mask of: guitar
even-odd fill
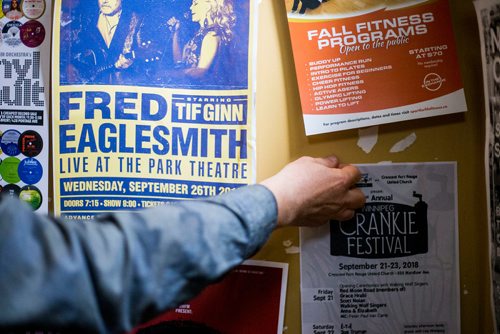
[[[106,50],[99,48],[97,49],[87,49],[82,52],[77,53],[72,63],[77,70],[79,79],[78,81],[84,84],[93,83],[98,77],[107,72],[119,71],[122,70],[116,67],[117,60],[115,59],[106,62],[102,60],[106,58]],[[120,54],[127,60],[135,62],[131,66],[139,67],[137,63],[144,67],[144,71],[147,71],[146,67],[162,61],[166,52],[153,47],[151,41],[144,41],[140,46],[133,49],[129,52]]]

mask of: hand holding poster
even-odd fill
[[[447,0],[429,1],[352,1],[348,0],[324,1],[315,0],[309,1],[285,0],[306,132],[308,135],[465,111],[466,105],[460,75]]]

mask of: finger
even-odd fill
[[[340,221],[344,221],[352,219],[355,215],[355,210],[345,208],[347,209],[345,209],[341,211],[336,214],[334,219]]]
[[[360,208],[364,206],[366,201],[366,197],[364,193],[358,188],[353,188],[355,189],[350,189],[346,194],[344,198],[344,207],[350,209],[356,209]]]
[[[349,187],[350,186],[354,186],[361,178],[361,173],[359,169],[355,166],[351,165],[344,165],[340,167],[342,171],[346,174]]]
[[[315,161],[329,168],[338,168],[339,166],[339,159],[335,156],[333,155],[322,158],[315,158]]]

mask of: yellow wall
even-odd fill
[[[461,67],[469,112],[379,126],[378,142],[369,155],[357,146],[358,129],[308,137],[305,136],[286,16],[284,0],[262,0],[258,10],[259,18],[257,70],[257,168],[258,181],[276,172],[288,162],[303,155],[322,156],[334,153],[347,163],[374,163],[382,161],[405,162],[438,161],[458,161],[458,197],[459,211],[461,322],[463,334],[480,334],[493,332],[493,324],[490,307],[490,291],[488,251],[488,226],[486,214],[484,171],[484,111],[479,36],[474,8],[471,0],[450,0]],[[266,246],[257,254],[255,258],[289,263],[289,280],[286,304],[285,326],[287,334],[301,333],[300,320],[299,253],[286,253],[286,246],[299,246],[298,230],[293,228],[275,232]],[[414,132],[417,137],[416,142],[402,153],[390,153],[391,146]]]

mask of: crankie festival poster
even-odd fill
[[[457,55],[448,0],[410,0],[362,1],[340,0],[321,1],[285,0],[306,135],[311,135],[367,126],[467,111]]]
[[[199,1],[159,0],[137,1],[56,0],[54,12],[53,80],[54,196],[55,214],[76,219],[89,219],[101,212],[139,209],[192,198],[217,195],[253,182],[255,177],[254,103],[253,99],[254,61],[253,31],[255,10],[253,1]]]
[[[363,176],[357,185],[366,195],[366,205],[357,211],[351,220],[341,222],[333,221],[328,225],[313,229],[301,228],[301,276],[302,334],[325,333],[407,334],[428,333],[460,334],[460,309],[457,192],[457,167],[455,162],[421,163],[374,164],[358,165]]]

